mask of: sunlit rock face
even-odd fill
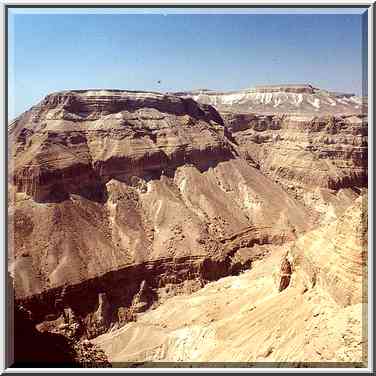
[[[118,330],[98,337],[93,341],[104,350],[114,365],[121,366],[129,362],[193,362],[201,362],[209,364],[232,362],[242,362],[258,366],[262,363],[278,363],[295,367],[318,363],[330,366],[335,362],[344,366],[365,367],[367,359],[366,351],[367,295],[366,287],[367,269],[367,205],[365,196],[360,196],[342,217],[328,225],[323,225],[291,242],[279,247],[275,245],[271,254],[253,263],[252,268],[239,276],[227,277],[208,284],[198,292],[175,297],[168,300],[155,310],[146,313],[136,322],[130,323]]]
[[[311,285],[319,284],[339,305],[346,306],[367,302],[367,256],[368,236],[367,193],[361,196],[336,220],[310,232],[299,238],[290,250],[293,265],[307,276],[306,280]]]
[[[350,94],[330,92],[307,85],[279,85],[259,86],[251,89],[230,93],[206,90],[178,93],[182,98],[191,97],[202,103],[210,103],[220,112],[226,127],[242,158],[253,164],[266,176],[279,184],[293,197],[328,217],[334,218],[358,196],[363,187],[367,187],[368,173],[368,133],[367,100]]]
[[[366,300],[360,286],[366,262],[365,251],[366,224],[363,201],[367,194],[367,119],[357,98],[351,95],[327,93],[308,85],[258,87],[232,102],[222,93],[168,94],[114,90],[75,90],[51,94],[15,120],[9,127],[9,268],[14,281],[16,300],[32,313],[39,331],[59,331],[67,319],[77,338],[94,338],[104,333],[97,341],[112,361],[300,361],[361,360],[360,313]],[[325,111],[329,105],[342,113]],[[254,111],[244,110],[248,100]],[[318,321],[322,314],[326,325]]]
[[[367,117],[363,115],[339,116],[276,115],[272,116],[227,113],[222,116],[245,158],[249,158],[257,163],[262,171],[281,183],[288,189],[295,187],[312,188],[316,187],[337,190],[344,188],[367,186],[367,142],[368,124]]]
[[[57,93],[47,96],[42,102],[18,118],[11,126],[11,138],[14,149],[12,172],[13,181],[19,191],[23,191],[38,201],[48,201],[66,198],[69,193],[90,193],[100,199],[104,189],[103,185],[113,178],[124,179],[128,176],[140,175],[147,178],[161,173],[163,169],[172,168],[191,163],[201,168],[232,158],[231,147],[223,136],[224,131],[219,114],[210,106],[199,105],[191,99],[184,99],[160,94],[104,91],[77,91]]]
[[[227,92],[222,92],[210,90],[199,90],[175,93],[183,97],[190,97],[201,103],[209,104],[214,106],[220,111],[230,111],[242,113],[254,113],[271,115],[276,114],[314,114],[318,115],[323,114],[358,114],[367,112],[367,99],[350,93],[338,93],[316,88],[308,84],[303,84],[299,85],[266,85],[242,90]]]
[[[254,244],[280,244],[292,239],[312,225],[307,209],[259,171],[253,164],[242,158],[223,119],[213,107],[172,95],[119,91],[64,91],[49,95],[40,103],[16,119],[10,127],[9,135],[11,148],[9,193],[10,241],[9,264],[14,277],[16,297],[29,300],[41,319],[51,314],[59,315],[53,300],[60,299],[90,326],[87,332],[94,336],[130,316],[135,294],[139,293],[141,284],[146,283],[152,292],[145,306],[149,307],[159,300],[165,286],[172,285],[170,293],[198,288],[209,281],[241,271],[249,266],[254,256],[251,250]],[[106,314],[97,315],[98,304],[106,300]],[[60,298],[62,290],[67,292]]]

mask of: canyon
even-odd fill
[[[28,312],[33,326],[41,333],[52,333],[101,348],[114,366],[156,363],[197,362],[201,364],[273,362],[300,364],[307,362],[342,362],[361,366],[365,364],[364,314],[368,299],[364,283],[367,273],[368,124],[365,99],[349,94],[327,92],[308,85],[260,86],[234,93],[208,91],[164,93],[117,90],[71,90],[51,94],[9,124],[8,235],[8,269],[13,282],[15,305]]]

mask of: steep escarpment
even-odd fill
[[[283,186],[289,193],[309,206],[324,213],[328,213],[328,205],[332,211],[347,206],[358,196],[361,189],[367,186],[368,171],[367,173],[368,150],[367,131],[368,123],[366,115],[340,116],[274,115],[269,116],[250,114],[224,113],[223,117],[227,126],[239,148],[241,155],[257,164],[262,172]]]
[[[177,93],[184,98],[190,97],[200,102],[213,105],[219,110],[233,142],[237,145],[240,156],[258,167],[261,172],[282,186],[290,195],[321,214],[323,221],[339,217],[345,208],[356,198],[367,185],[368,138],[367,99],[350,94],[331,92],[304,83],[304,85],[267,85],[236,92],[217,92],[206,90]]]
[[[109,330],[113,330],[120,327],[128,322],[136,320],[139,314],[157,306],[170,297],[179,294],[194,292],[210,282],[228,275],[236,274],[250,267],[251,263],[264,255],[256,249],[250,253],[246,259],[228,255],[223,257],[201,257],[161,258],[155,261],[133,264],[109,272],[94,278],[87,279],[80,283],[67,285],[46,290],[41,293],[17,300],[33,313],[36,322],[40,331],[47,331],[52,330],[61,333],[67,332],[72,336],[80,338],[92,338]]]
[[[221,135],[225,130],[221,124],[222,120],[218,113],[211,107],[197,104],[192,100],[150,93],[80,91],[52,94],[13,123],[10,133],[11,142],[14,146],[13,165],[11,165],[12,179],[18,191],[23,191],[30,195],[37,201],[48,201],[65,199],[69,193],[90,194],[100,200],[105,193],[104,184],[113,178],[120,179],[135,175],[150,178],[159,173],[165,168],[173,169],[183,164],[191,163],[201,168],[232,158],[231,146]]]
[[[288,85],[262,85],[242,90],[225,92],[209,90],[199,90],[187,92],[180,92],[176,94],[184,98],[190,97],[199,102],[215,106],[220,111],[230,111],[240,113],[255,113],[267,115],[280,114],[323,114],[330,115],[359,114],[367,112],[367,98],[361,97],[354,94],[329,91],[315,87],[309,84],[290,84]]]
[[[367,223],[365,198],[367,194],[367,118],[360,113],[349,115],[357,102],[352,96],[326,94],[312,87],[295,85],[291,87],[258,88],[256,95],[269,105],[269,93],[282,98],[281,90],[290,100],[303,97],[300,114],[291,114],[286,102],[280,109],[289,113],[252,113],[218,106],[219,112],[209,104],[200,104],[184,93],[179,95],[113,90],[78,90],[52,94],[15,120],[9,127],[9,241],[8,264],[14,283],[16,305],[22,305],[33,317],[32,334],[61,335],[85,345],[82,352],[92,347],[86,339],[94,339],[114,362],[182,361],[297,362],[316,361],[363,362],[362,315],[367,296],[362,284],[366,271]],[[308,103],[317,108],[317,96],[324,96],[329,103],[333,95],[337,98],[334,106],[344,114],[310,114]]]
[[[256,168],[256,163],[243,159],[222,118],[214,108],[172,95],[118,91],[89,91],[64,92],[51,95],[17,119],[10,127],[10,142],[13,154],[10,159],[9,208],[9,267],[14,278],[16,299],[29,308],[47,328],[67,324],[68,317],[74,316],[80,328],[79,335],[91,337],[132,319],[134,313],[158,303],[167,294],[198,288],[209,281],[243,270],[263,254],[256,246],[285,243],[311,227],[312,220],[303,204],[298,202]]]

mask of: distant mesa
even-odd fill
[[[292,84],[258,85],[250,88],[234,91],[215,91],[206,89],[174,93],[176,95],[183,97],[190,97],[201,103],[214,106],[217,110],[222,111],[265,114],[327,114],[325,115],[363,114],[367,114],[367,99],[356,95],[352,93],[346,93],[326,90],[314,86],[308,83],[302,84]]]
[[[303,93],[308,93],[312,94],[319,89],[313,87],[312,85],[308,84],[285,84],[281,85],[256,85],[255,88],[255,92],[282,92]]]

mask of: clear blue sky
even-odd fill
[[[173,91],[203,88],[226,90],[246,88],[257,84],[300,83],[310,82],[318,87],[361,94],[362,82],[362,18],[360,14],[102,14],[38,14],[18,11],[11,12],[9,26],[9,117],[13,118],[39,101],[50,92],[68,89],[101,88],[114,88],[136,90]]]

